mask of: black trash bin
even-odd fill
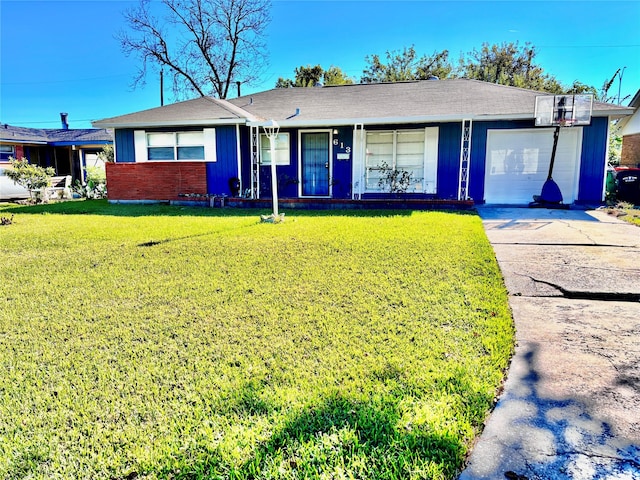
[[[617,200],[632,203],[635,205],[640,205],[640,169],[625,169],[617,172],[616,176],[617,196]]]

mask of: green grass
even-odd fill
[[[631,204],[624,202],[626,203],[620,203],[614,206],[607,208],[607,213],[611,215],[621,219],[628,223],[638,226],[640,226],[640,207],[635,207]]]
[[[499,269],[477,215],[440,212],[288,212],[285,224],[260,224],[257,211],[194,209],[163,206],[124,206],[89,200],[34,207],[0,206],[0,216],[15,215],[11,224],[0,228],[0,478],[185,479],[356,478],[361,479],[454,478],[493,401],[513,349],[513,326]]]

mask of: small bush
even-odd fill
[[[82,183],[77,180],[73,188],[75,192],[83,198],[92,199],[99,199],[107,197],[106,180],[106,174],[104,169],[99,167],[86,167],[86,182]]]
[[[6,171],[6,175],[17,184],[28,189],[30,193],[31,200],[37,203],[41,202],[43,203],[47,201],[46,195],[44,193],[46,188],[51,185],[51,178],[55,172],[53,168],[49,167],[44,168],[37,165],[30,164],[28,160],[24,157],[17,159],[10,157],[9,160],[12,167]]]

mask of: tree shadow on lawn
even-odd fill
[[[324,475],[332,479],[337,472],[352,472],[356,478],[408,478],[413,473],[432,467],[441,468],[449,479],[462,464],[465,448],[458,436],[437,434],[421,428],[399,430],[397,426],[400,415],[397,402],[375,402],[350,399],[337,393],[292,415],[263,443],[257,446],[250,458],[237,467],[227,464],[218,450],[198,451],[201,459],[203,452],[206,460],[193,464],[186,459],[195,457],[194,452],[184,452],[184,459],[179,468],[161,468],[158,473],[161,478],[198,479],[320,478]],[[245,409],[248,414],[265,413],[275,407],[260,397],[253,383],[249,383],[247,392],[238,392],[227,407],[234,410]]]
[[[270,214],[271,210],[259,209],[247,209],[231,207],[223,208],[214,208],[194,206],[178,206],[162,204],[111,204],[106,200],[84,200],[80,201],[69,201],[27,206],[21,205],[0,205],[0,213],[13,214],[49,214],[72,215],[94,215],[132,217],[161,216],[174,217],[188,216],[201,217],[254,217],[259,220],[260,215]],[[411,216],[415,210],[407,209],[384,210],[378,209],[361,209],[321,210],[281,209],[280,212],[290,216],[331,217],[382,217]],[[474,210],[433,210],[459,215],[478,215]]]

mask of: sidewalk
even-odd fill
[[[479,212],[505,279],[516,328],[516,349],[502,395],[469,459],[460,480],[497,479],[640,479],[640,228],[627,224],[600,211],[585,211],[479,207]]]

